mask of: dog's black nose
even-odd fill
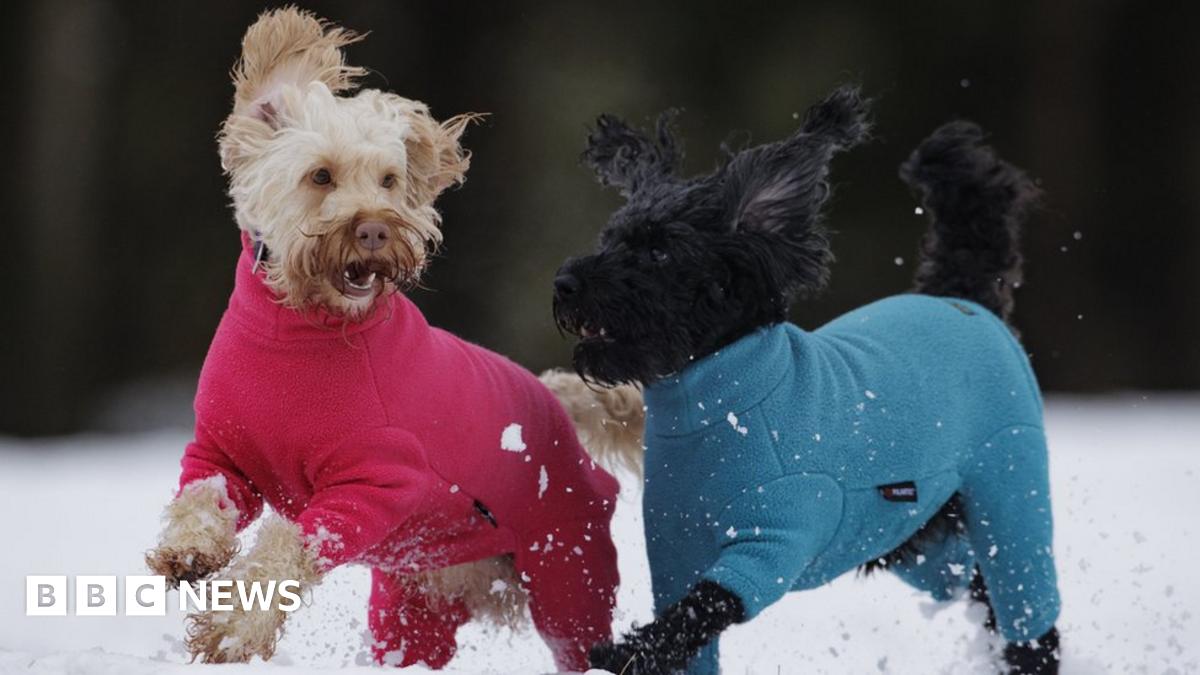
[[[557,275],[554,281],[554,286],[556,294],[561,298],[565,298],[575,295],[581,288],[581,284],[578,278],[572,274],[568,273],[562,273]]]
[[[380,221],[372,220],[362,222],[355,228],[355,236],[357,244],[369,251],[374,251],[384,247],[389,237],[388,228],[386,224]]]

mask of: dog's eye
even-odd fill
[[[325,168],[320,168],[312,173],[311,179],[314,184],[321,185],[326,185],[330,184],[332,180],[332,176],[329,170]]]
[[[669,256],[667,252],[658,248],[652,248],[650,251],[650,257],[653,262],[657,264],[661,264],[666,262],[669,260]]]
[[[397,180],[395,174],[388,174],[383,177],[381,182],[381,186],[385,189],[390,189],[395,186]]]

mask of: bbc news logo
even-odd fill
[[[294,611],[302,605],[299,582],[295,580],[256,582],[225,580],[191,582],[179,581],[178,607],[180,611],[231,611],[238,607],[246,611],[276,608],[286,612]],[[117,616],[118,601],[123,597],[123,614],[127,616],[166,616],[168,606],[166,581],[164,576],[127,576],[123,578],[123,596],[118,595],[118,576],[79,575],[74,577],[73,612],[74,616]],[[26,576],[26,616],[67,616],[70,602],[68,576]]]

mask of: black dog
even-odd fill
[[[828,169],[833,156],[868,137],[867,102],[854,87],[843,87],[808,112],[800,130],[787,139],[734,153],[711,174],[688,179],[676,177],[681,155],[670,131],[670,114],[661,118],[653,140],[610,116],[600,116],[583,157],[604,184],[618,188],[627,201],[610,219],[595,254],[566,261],[555,280],[554,313],[560,329],[580,337],[574,356],[575,369],[594,382],[653,384],[687,371],[689,366],[765,328],[785,322],[789,303],[799,294],[815,292],[825,285],[832,256],[820,212],[829,196]],[[923,193],[925,208],[933,217],[916,278],[916,293],[964,299],[1006,320],[1012,308],[1012,291],[1020,277],[1021,258],[1016,248],[1019,222],[1038,192],[1022,172],[995,157],[975,125],[952,122],[927,139],[902,168],[902,177]],[[620,644],[598,645],[590,655],[594,666],[625,674],[672,673],[687,668],[697,653],[730,625],[747,619],[747,599],[710,579],[701,579],[657,612],[657,620],[626,635]],[[910,564],[922,551],[964,538],[964,498],[955,491],[904,544],[886,555],[875,554],[860,561],[869,569]],[[1011,673],[1057,673],[1058,633],[1053,627],[1029,640],[1009,640],[1003,655]],[[983,575],[968,569],[960,588],[989,607],[989,628],[997,630]],[[748,433],[731,413],[728,421],[738,433]],[[951,302],[962,314],[975,314],[972,306]]]

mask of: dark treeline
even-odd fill
[[[856,80],[878,99],[876,141],[837,161],[831,216],[838,260],[829,292],[796,308],[794,319],[809,327],[876,297],[906,290],[923,221],[895,168],[924,134],[948,119],[965,116],[983,124],[1004,156],[1029,169],[1047,191],[1046,208],[1031,222],[1026,240],[1027,284],[1018,296],[1017,318],[1044,387],[1057,392],[1200,387],[1200,212],[1200,44],[1193,35],[1200,13],[1196,3],[1110,2],[871,2],[500,3],[444,2],[313,2],[304,6],[371,37],[350,50],[351,61],[374,69],[366,83],[426,101],[440,117],[471,110],[491,113],[466,139],[475,156],[466,186],[443,197],[446,248],[415,297],[432,321],[535,368],[567,363],[569,348],[553,328],[549,310],[550,279],[562,258],[587,248],[618,197],[599,188],[577,159],[589,121],[606,110],[645,124],[664,108],[681,107],[679,126],[694,171],[716,162],[722,141],[777,139],[798,124],[795,115],[839,82]],[[240,35],[264,4],[245,2],[108,2],[81,0],[8,2],[3,31],[11,77],[3,105],[5,218],[0,271],[9,294],[0,341],[0,433],[61,433],[91,427],[114,391],[136,382],[193,379],[230,290],[238,239],[225,199],[213,138],[233,93],[226,74],[238,54]]]

